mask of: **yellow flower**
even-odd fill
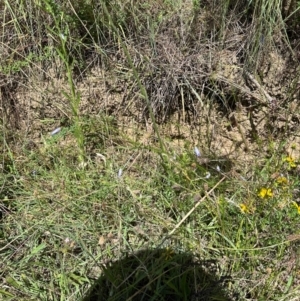
[[[277,183],[283,185],[287,185],[288,183],[288,181],[286,177],[282,176],[280,178],[279,176],[276,180]]]
[[[249,213],[250,211],[248,207],[244,204],[242,204],[244,203],[240,204],[240,209],[242,213]]]
[[[290,156],[288,156],[284,158],[284,162],[287,162],[291,168],[295,168],[296,167],[296,163],[294,158]]]
[[[299,215],[300,213],[300,205],[299,205],[295,202],[293,202],[293,203],[297,209],[298,213]]]
[[[263,188],[265,187],[261,188],[258,194],[259,197],[261,198],[272,197],[273,195],[273,193],[271,189],[269,188]]]
[[[166,260],[167,260],[171,259],[174,255],[174,250],[172,248],[168,247],[167,247],[164,252],[163,255],[165,259]]]

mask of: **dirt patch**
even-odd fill
[[[299,52],[298,40],[294,37],[289,46],[283,43],[280,37],[273,40],[273,46],[263,35],[258,44],[255,68],[250,68],[246,60],[251,29],[241,25],[240,20],[233,18],[223,29],[222,39],[218,38],[212,28],[216,24],[214,15],[208,10],[193,7],[189,5],[178,14],[166,15],[151,40],[138,36],[126,40],[126,48],[132,60],[130,65],[122,45],[105,45],[106,56],[100,64],[93,62],[82,72],[74,73],[74,81],[81,96],[79,111],[81,117],[88,118],[106,115],[114,118],[120,132],[142,144],[157,143],[150,111],[152,111],[163,137],[167,139],[169,149],[198,145],[204,153],[216,156],[228,156],[237,161],[252,161],[262,149],[266,149],[271,141],[292,140],[299,134],[300,111],[298,102],[300,81]],[[57,127],[70,127],[73,113],[70,102],[63,94],[70,90],[64,68],[60,62],[55,60],[49,65],[36,63],[25,78],[2,75],[0,96],[3,119],[12,132],[17,131],[24,139],[23,143],[32,142],[39,145],[42,136],[48,134]],[[284,14],[291,9],[286,4],[283,8]],[[140,32],[145,33],[149,28],[144,27]],[[155,16],[159,8],[153,7]],[[139,81],[145,90],[141,91]],[[233,11],[242,8],[234,7]],[[221,30],[220,24],[217,29]]]
[[[292,63],[278,54],[271,53],[268,71],[264,71],[264,77],[258,86],[250,86],[243,75],[243,71],[237,60],[235,52],[227,51],[218,54],[217,59],[218,63],[211,74],[217,95],[205,94],[204,88],[192,102],[192,107],[183,106],[169,116],[167,121],[159,126],[161,133],[168,141],[169,150],[176,148],[182,148],[188,144],[198,145],[204,152],[221,156],[230,156],[237,161],[250,161],[255,158],[257,151],[261,151],[261,145],[266,146],[271,136],[279,140],[283,138],[293,140],[299,133],[299,126],[300,114],[297,100],[299,92],[295,89],[292,100],[288,89],[296,83],[293,75],[298,70],[287,68]],[[2,86],[1,94],[2,106],[10,109],[4,114],[12,127],[23,132],[27,139],[39,143],[42,135],[48,134],[58,126],[67,126],[67,120],[71,119],[72,115],[70,104],[60,91],[69,91],[65,79],[52,77],[48,80],[37,82],[36,78],[29,80],[26,87],[12,88],[7,84]],[[96,68],[91,71],[90,75],[79,81],[77,87],[81,94],[80,115],[85,116],[99,116],[103,114],[114,117],[120,131],[132,139],[136,139],[144,145],[156,140],[151,119],[140,104],[139,95],[131,93],[125,82],[115,77],[113,73]],[[272,98],[272,104],[266,98],[264,92]]]

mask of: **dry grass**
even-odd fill
[[[299,62],[298,7],[296,2],[269,1],[241,2],[238,6],[235,1],[155,1],[151,3],[144,1],[103,1],[97,4],[88,0],[60,2],[43,0],[40,6],[35,2],[18,3],[14,0],[0,5],[2,28],[0,40],[1,161],[0,194],[0,295],[4,300],[290,300],[297,300],[299,293],[299,178]]]

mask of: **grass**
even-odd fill
[[[281,9],[281,2],[255,1],[240,7],[231,1],[213,1],[206,5],[196,1],[113,2],[71,1],[61,4],[55,1],[47,0],[38,3],[30,2],[20,7],[16,0],[1,5],[3,28],[0,45],[2,53],[0,71],[1,105],[0,248],[0,299],[11,300],[299,300],[299,245],[300,235],[299,172],[300,164],[297,120],[299,112],[295,96],[295,78],[299,78],[299,67],[289,73],[289,60],[296,55],[298,35],[294,32],[299,8],[295,3]],[[289,86],[280,94],[272,91],[273,80],[258,61],[266,55],[266,48],[272,55],[293,50],[282,71],[290,81],[285,82]],[[250,88],[241,81],[243,68],[257,80]],[[268,105],[264,101],[266,94],[277,98]],[[260,44],[262,34],[265,38],[263,50]],[[223,136],[231,137],[230,147]],[[236,75],[223,80],[227,73]]]

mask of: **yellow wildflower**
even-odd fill
[[[276,181],[277,183],[283,185],[287,185],[288,183],[288,181],[286,177],[282,176],[281,176],[277,178]]]
[[[269,188],[263,188],[265,187],[261,188],[258,194],[259,197],[261,198],[272,197],[273,195],[273,193],[271,189]]]
[[[240,204],[240,209],[242,213],[250,213],[250,211],[248,207],[244,204],[242,204],[244,203]]]
[[[168,247],[167,247],[164,252],[163,255],[165,259],[166,260],[167,260],[171,259],[174,255],[174,250],[172,248]]]
[[[293,202],[293,203],[297,209],[298,213],[299,215],[300,213],[300,205],[299,205],[295,202]]]
[[[288,156],[284,158],[284,162],[287,162],[291,168],[295,168],[296,167],[296,163],[294,158],[290,156]]]

